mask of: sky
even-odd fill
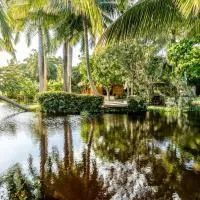
[[[30,55],[33,49],[38,49],[38,40],[36,36],[33,39],[30,47],[27,47],[23,34],[22,35],[20,39],[20,40],[16,46],[15,44],[16,55],[17,61],[22,61]],[[1,52],[0,50],[0,67],[5,66],[7,65],[10,59],[12,59],[12,56],[5,52]],[[73,54],[73,66],[75,66],[80,62],[80,58],[79,57],[81,53],[80,52],[80,45],[78,45],[74,47]],[[63,47],[59,48],[55,56],[61,56],[62,58],[62,48]]]

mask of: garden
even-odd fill
[[[160,200],[171,199],[200,199],[200,134],[200,4],[198,0],[111,0],[0,0],[0,199],[5,200],[80,200],[121,200],[156,199]]]

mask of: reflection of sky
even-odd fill
[[[27,136],[26,133],[23,132],[23,130],[19,130],[19,134],[13,137],[14,136],[5,136],[1,137],[0,135],[0,174],[10,167],[14,164],[19,162],[20,163],[23,165],[24,165],[28,158],[30,153],[35,157],[38,157],[39,153],[38,145],[34,144],[30,137]]]
[[[36,123],[36,118],[35,114],[29,113],[23,113],[10,118],[5,119],[6,114],[13,114],[9,112],[4,112],[3,120],[0,121],[0,174],[4,173],[7,169],[13,166],[14,164],[19,163],[25,168],[27,168],[28,159],[31,154],[34,159],[33,162],[34,162],[34,166],[38,167],[40,160],[40,142],[39,135],[35,131],[33,127],[34,123]],[[50,124],[48,124],[48,153],[52,152],[52,147],[57,147],[58,151],[60,152],[61,156],[64,156],[63,149],[64,151],[64,130],[63,123],[57,126],[52,128]],[[73,147],[75,160],[79,160],[81,157],[82,151],[84,144],[81,138],[80,131],[80,124],[76,124],[72,126]],[[9,124],[12,124],[13,128],[9,129]],[[6,111],[5,107],[2,111]],[[75,120],[74,117],[71,117],[72,119]],[[53,120],[56,121],[56,119]]]
[[[167,139],[163,141],[155,141],[154,145],[156,145],[162,152],[166,153],[168,149],[168,147],[172,145],[172,141],[168,139]],[[195,160],[194,161],[191,157],[190,160],[185,161],[183,164],[184,165],[186,169],[192,169],[196,163]],[[173,146],[174,150],[176,147],[176,156],[177,158],[181,158],[181,154],[179,150],[175,145],[174,143]]]

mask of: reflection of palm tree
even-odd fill
[[[91,158],[90,159],[91,155],[91,149],[93,140],[94,130],[94,123],[92,120],[90,124],[90,129],[88,133],[88,136],[87,149],[85,156],[86,156],[85,171],[87,179],[88,180],[90,180],[90,168],[91,162],[90,164]]]
[[[62,200],[66,199],[71,200],[106,200],[110,199],[110,195],[108,195],[106,190],[103,186],[103,183],[99,179],[98,173],[95,160],[91,160],[91,150],[93,138],[94,129],[94,125],[92,122],[90,125],[90,129],[88,133],[88,138],[87,147],[84,151],[83,157],[81,161],[74,163],[73,158],[72,133],[70,125],[67,122],[66,118],[64,123],[65,133],[65,155],[64,160],[61,160],[58,150],[55,148],[50,156],[46,159],[47,153],[47,129],[43,123],[42,124],[43,118],[41,115],[39,122],[39,128],[41,135],[41,170],[40,175],[37,175],[37,170],[32,166],[33,161],[31,158],[29,161],[29,165],[30,177],[27,177],[25,173],[19,173],[16,168],[11,169],[13,173],[8,172],[8,176],[5,177],[5,179],[0,180],[0,184],[6,184],[10,189],[11,187],[10,194],[13,195],[20,194],[24,194],[24,197],[31,200]],[[15,179],[17,177],[21,182]],[[18,168],[22,171],[19,165]],[[14,186],[16,182],[18,185]],[[16,198],[17,200],[21,198]]]
[[[47,128],[45,124],[44,122],[43,124],[44,118],[42,114],[39,117],[38,128],[40,136],[40,159],[41,157],[40,164],[40,175],[42,187],[41,189],[43,190],[44,188],[44,183],[43,185],[45,178],[45,165],[47,160],[48,152],[48,135]]]
[[[64,158],[65,168],[72,167],[74,162],[73,149],[73,144],[72,131],[70,125],[67,120],[67,118],[64,118]]]

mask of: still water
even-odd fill
[[[194,114],[172,115],[153,113],[150,112],[143,116],[113,115],[109,114],[89,119],[83,119],[79,116],[46,117],[33,113],[20,113],[4,105],[0,105],[0,199],[5,200],[46,200],[105,200],[109,199],[116,200],[148,199],[165,200],[171,199],[196,200],[200,199],[200,115]]]

